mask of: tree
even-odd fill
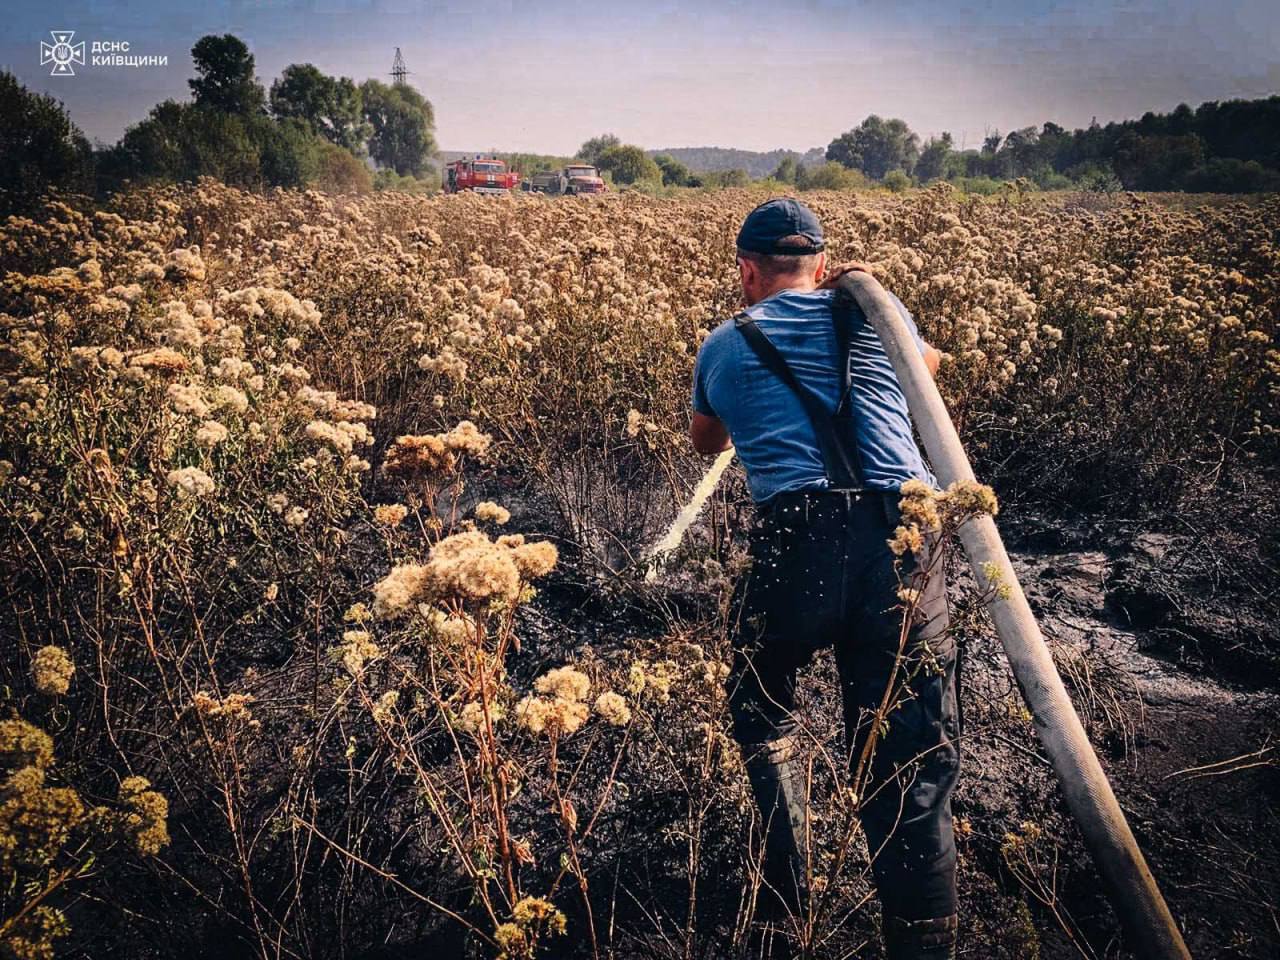
[[[861,171],[873,178],[880,179],[890,170],[899,168],[909,173],[914,167],[918,153],[918,137],[904,121],[896,118],[885,120],[874,114],[869,116],[857,127],[832,141],[827,150],[827,159]]]
[[[1047,165],[1040,148],[1040,133],[1033,125],[1009,133],[999,151],[1004,175],[1015,177],[1036,175]]]
[[[305,122],[294,118],[278,122],[263,114],[245,116],[191,103],[180,103],[170,100],[157,105],[145,120],[128,128],[120,142],[100,159],[104,186],[115,187],[124,179],[147,181],[184,181],[207,175],[233,185],[250,188],[266,186],[300,187],[314,180],[321,168],[321,149],[330,145],[313,134]]]
[[[1155,135],[1143,136],[1129,130],[1117,142],[1113,156],[1113,168],[1127,190],[1169,190],[1180,188],[1180,179],[1190,171],[1200,167],[1205,158],[1204,143],[1198,135],[1176,136]]]
[[[0,165],[0,215],[33,209],[49,187],[78,192],[91,192],[93,188],[93,157],[89,144],[81,132],[71,121],[62,105],[51,97],[32,93],[18,83],[13,74],[0,70],[0,155],[5,159]]]
[[[379,165],[393,169],[397,174],[419,177],[431,170],[428,160],[437,151],[434,135],[434,113],[431,104],[415,89],[404,83],[388,86],[375,80],[367,80],[360,86],[364,116],[372,129],[369,141],[369,153]]]
[[[192,104],[166,100],[153,107],[147,118],[128,127],[118,143],[99,157],[99,174],[106,189],[116,189],[127,179],[181,179],[186,153],[183,125],[186,114],[195,108]]]
[[[247,115],[262,112],[265,100],[264,90],[254,77],[254,58],[244,43],[233,35],[227,34],[222,36],[208,35],[201,38],[192,48],[192,56],[198,76],[188,81],[196,104],[234,114]]]
[[[127,129],[118,147],[121,155],[113,165],[118,173],[136,180],[182,181],[202,176],[215,177],[229,184],[249,187],[261,184],[261,152],[250,137],[242,116],[195,104],[166,101],[154,107],[147,119]]]
[[[598,157],[595,164],[600,170],[610,172],[615,183],[624,185],[647,181],[661,182],[662,172],[655,162],[638,146],[621,144],[608,147]]]
[[[307,122],[313,131],[330,142],[354,152],[361,149],[369,134],[369,125],[363,121],[361,91],[349,77],[337,78],[324,74],[312,64],[292,64],[285,68],[280,78],[272,84],[270,95],[271,112],[279,119],[296,118]]]
[[[1001,145],[1004,141],[1003,135],[997,130],[985,135],[981,149],[979,162],[971,175],[979,175],[996,178],[1002,178],[1008,176],[1011,172],[1008,165],[1009,155],[1001,155]]]
[[[920,183],[926,183],[946,176],[948,159],[953,149],[953,140],[950,133],[944,131],[940,137],[928,139],[921,152],[915,168],[915,174]]]
[[[1237,193],[1272,192],[1280,190],[1280,172],[1266,169],[1255,160],[1245,161],[1234,158],[1216,158],[1188,172],[1183,178],[1180,185],[1181,189],[1203,192]]]
[[[799,170],[799,165],[795,157],[791,156],[786,156],[780,162],[777,167],[771,175],[772,178],[783,183],[796,183]]]
[[[1052,122],[1046,122],[1042,125],[1039,137],[1039,152],[1042,159],[1054,171],[1061,173],[1070,163],[1070,155],[1072,135],[1059,125]]]
[[[1168,115],[1166,123],[1168,132],[1173,135],[1188,135],[1195,132],[1196,122],[1195,114],[1187,103],[1180,103],[1172,113]]]
[[[251,119],[246,125],[246,136],[258,149],[258,175],[262,182],[275,186],[301,186],[315,180],[320,164],[320,150],[327,144],[316,136],[305,121],[293,118],[276,121],[264,117]]]
[[[576,155],[575,159],[599,166],[600,157],[609,149],[622,146],[620,138],[610,132],[590,139],[583,143]]]
[[[690,171],[684,164],[667,154],[658,154],[653,159],[661,172],[663,186],[674,186],[681,187],[690,185]]]

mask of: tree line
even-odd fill
[[[693,171],[702,172],[722,172],[739,169],[753,179],[769,178],[775,170],[787,160],[791,160],[803,166],[821,165],[825,160],[825,147],[814,147],[803,153],[788,149],[777,149],[766,151],[754,151],[734,148],[716,147],[674,147],[649,151],[651,156],[668,155]]]
[[[763,179],[804,189],[856,189],[878,185],[895,191],[944,179],[972,192],[993,192],[1009,181],[1022,181],[1043,190],[1064,189],[1240,193],[1280,191],[1280,96],[1248,101],[1207,102],[1194,109],[1184,103],[1168,114],[1148,112],[1141,118],[1069,131],[1054,122],[986,136],[980,148],[959,150],[947,131],[923,142],[904,120],[870,115],[854,128],[834,138],[825,151],[753,153],[712,148],[688,148],[677,152],[694,160],[688,165],[668,152],[649,153],[608,133],[584,142],[575,159],[596,163],[617,183],[664,187],[737,187]],[[742,167],[709,171],[694,168],[699,156],[721,163],[726,155],[742,160]],[[753,175],[750,169],[775,156],[782,157],[766,176]]]
[[[835,138],[826,149],[826,159],[878,181],[927,183],[938,179],[1004,181],[1025,178],[1043,189],[1077,188],[1240,193],[1280,190],[1280,95],[1251,101],[1206,102],[1194,109],[1184,103],[1168,114],[1149,112],[1136,119],[1069,131],[1051,121],[1007,133],[992,132],[978,149],[957,150],[949,132],[923,142],[902,119],[870,116],[855,128]]]
[[[292,64],[266,89],[255,75],[253,55],[239,38],[229,35],[202,37],[191,50],[196,75],[188,81],[192,99],[163,101],[112,146],[94,150],[55,99],[25,90],[10,72],[0,76],[0,215],[30,208],[50,185],[71,192],[105,194],[129,182],[178,181],[207,176],[250,188],[312,186],[330,190],[433,189],[438,185],[431,162],[437,153],[432,104],[410,85],[330,76],[310,64]],[[1009,180],[1047,189],[1238,192],[1280,191],[1280,95],[1256,100],[1213,101],[1129,120],[1070,130],[1052,122],[987,136],[979,149],[959,149],[946,131],[923,142],[904,120],[873,115],[831,141],[824,151],[755,153],[704,147],[652,153],[608,133],[587,140],[573,159],[594,164],[616,185],[644,190],[746,186],[776,161],[765,180],[801,189],[905,188],[948,179],[969,192],[994,192]],[[561,166],[567,158],[525,154],[505,154],[512,166],[526,175]],[[742,160],[742,168],[698,170],[699,157],[723,162],[725,155]]]
[[[240,39],[231,34],[203,36],[192,49],[195,76],[188,80],[191,101],[167,100],[155,106],[144,120],[129,127],[117,144],[95,151],[55,99],[26,91],[12,74],[0,71],[0,152],[7,158],[0,170],[0,213],[20,212],[38,199],[48,185],[72,192],[105,194],[129,182],[180,181],[208,175],[247,188],[314,186],[332,190],[366,190],[378,185],[421,190],[436,185],[430,160],[436,153],[433,105],[409,85],[329,76],[310,64],[290,64],[267,90],[256,77],[254,56]]]

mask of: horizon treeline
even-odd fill
[[[675,148],[652,152],[656,159],[666,156],[694,172],[731,180],[768,178],[804,188],[837,189],[879,184],[895,190],[945,179],[973,192],[992,192],[1003,183],[1021,179],[1043,190],[1064,189],[1242,193],[1280,191],[1280,95],[1256,100],[1207,101],[1194,109],[1183,103],[1167,114],[1148,112],[1140,118],[1069,130],[1053,122],[988,135],[980,148],[957,150],[949,132],[923,142],[904,120],[870,115],[860,125],[833,139],[825,150],[752,152],[715,147]]]
[[[871,115],[857,127],[833,140],[826,150],[826,158],[881,182],[896,172],[920,182],[981,178],[1002,181],[1024,178],[1042,189],[1074,188],[1241,193],[1280,190],[1280,95],[1257,100],[1208,101],[1194,109],[1183,103],[1167,114],[1148,112],[1140,118],[1069,131],[1054,122],[988,135],[979,149],[957,151],[948,132],[923,143],[904,121]]]
[[[389,188],[418,192],[437,189],[435,122],[432,104],[411,85],[329,76],[309,63],[291,64],[266,88],[255,75],[253,55],[237,36],[204,36],[191,48],[196,75],[189,80],[191,101],[163,100],[110,147],[93,148],[56,99],[26,90],[11,73],[0,70],[0,215],[29,210],[49,187],[101,197],[129,183],[178,182],[208,176],[245,188],[302,187],[358,192]],[[987,136],[979,149],[957,150],[949,132],[923,142],[904,120],[871,115],[821,149],[759,152],[713,147],[646,150],[607,133],[584,142],[575,159],[595,163],[615,185],[648,191],[745,186],[760,181],[802,189],[907,188],[944,179],[970,193],[992,193],[1015,181],[1021,188],[1242,193],[1280,191],[1280,95],[1260,99],[1216,101],[1073,130],[1051,122]],[[566,158],[524,153],[497,154],[527,175],[562,164]]]

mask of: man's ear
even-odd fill
[[[745,258],[739,258],[738,262],[743,303],[747,307],[755,303],[758,297],[759,272],[756,264]]]
[[[815,282],[821,284],[824,279],[826,271],[826,259],[825,252],[820,252],[817,256],[816,268],[814,276]]]

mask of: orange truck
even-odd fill
[[[462,159],[448,163],[445,168],[444,193],[471,192],[494,195],[505,194],[519,187],[520,174],[509,171],[505,162],[496,158],[479,156],[472,158]]]
[[[606,188],[597,168],[593,165],[573,163],[566,166],[560,175],[563,186],[562,192],[569,195],[592,194],[597,194],[605,192]]]

